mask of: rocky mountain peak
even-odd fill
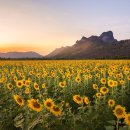
[[[88,39],[84,36],[83,36],[80,41],[86,41]]]
[[[113,32],[111,31],[106,31],[108,32],[103,32],[99,37],[102,41],[110,43],[115,42],[118,40],[114,39]]]

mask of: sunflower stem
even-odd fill
[[[119,130],[119,119],[117,119],[116,128],[116,130]]]

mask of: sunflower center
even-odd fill
[[[38,88],[38,85],[35,85],[35,88]]]
[[[54,106],[53,109],[53,110],[57,112],[61,110],[59,108]]]
[[[47,105],[49,107],[53,106],[52,105],[51,102],[47,102],[46,106]]]
[[[110,85],[113,85],[113,82],[110,82]]]
[[[12,88],[12,85],[10,83],[9,88]]]
[[[118,115],[122,115],[123,113],[123,112],[119,107],[116,111],[116,112]]]
[[[106,92],[108,90],[105,88],[103,88],[103,91]]]
[[[78,96],[75,98],[79,101],[81,101],[81,98]]]
[[[33,106],[36,108],[40,108],[40,104],[36,102],[33,102]]]
[[[20,103],[22,103],[22,99],[19,97],[18,96],[17,101]]]
[[[110,101],[111,106],[113,103],[113,101]]]
[[[99,93],[96,95],[99,97],[102,95]]]
[[[63,82],[62,84],[61,82],[61,86],[64,86]]]
[[[21,86],[22,85],[19,81],[18,85]]]

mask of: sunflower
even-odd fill
[[[46,84],[44,82],[42,85],[42,88],[46,88]]]
[[[101,82],[102,84],[106,84],[106,79],[105,78],[101,78]]]
[[[14,76],[13,80],[16,82],[17,80],[17,76]]]
[[[121,80],[119,81],[120,85],[124,85],[125,83],[125,81],[123,80]]]
[[[125,116],[125,120],[126,124],[130,126],[130,114],[126,114]]]
[[[63,82],[59,82],[59,86],[62,88],[64,88],[66,86],[66,82],[64,80]]]
[[[108,80],[108,86],[110,87],[114,87],[114,81],[112,80]]]
[[[108,89],[107,87],[101,87],[100,90],[101,93],[105,95],[106,94],[107,94],[109,90]]]
[[[13,97],[17,104],[20,104],[18,105],[23,106],[24,105],[24,101],[21,96],[17,95],[13,95]]]
[[[113,99],[109,99],[108,102],[108,106],[113,107],[115,105],[115,101]]]
[[[44,106],[48,109],[50,109],[53,105],[54,107],[54,101],[53,103],[52,99],[48,98],[44,101]]]
[[[7,86],[8,89],[11,90],[13,89],[13,85],[10,83],[8,83]]]
[[[28,99],[28,107],[37,112],[40,112],[43,108],[42,104],[38,103],[38,100],[34,99],[30,99],[29,101]]]
[[[98,89],[98,85],[97,84],[93,84],[93,89],[97,90]]]
[[[78,84],[81,80],[81,79],[78,75],[75,80]]]
[[[35,90],[39,90],[39,86],[35,81],[34,86],[34,88]]]
[[[60,116],[62,111],[61,110],[58,106],[54,105],[53,105],[50,110],[50,112],[54,114],[56,116]]]
[[[125,110],[125,108],[119,105],[117,105],[113,111],[115,116],[119,119],[124,118],[126,113]]]
[[[38,78],[40,78],[40,73],[37,73],[36,76]]]
[[[130,74],[127,78],[130,82]]]
[[[28,87],[30,86],[30,81],[26,80],[25,82],[25,86]]]
[[[23,86],[24,85],[22,80],[18,80],[17,82],[16,80],[16,85],[18,88],[22,88]]]
[[[100,74],[98,72],[95,76],[98,78],[100,78]]]
[[[96,92],[96,97],[99,98],[103,95],[102,94],[98,92],[97,94]]]
[[[31,71],[30,70],[29,75],[33,75],[33,71]]]
[[[118,82],[116,81],[114,81],[114,86],[117,87],[118,86]]]
[[[80,95],[74,95],[73,98],[74,102],[76,102],[78,104],[82,104],[83,102],[82,96],[81,98]]]
[[[88,97],[87,97],[84,98],[84,102],[87,106],[90,102]]]
[[[84,75],[84,80],[88,80],[89,76],[88,75]]]
[[[30,88],[27,87],[24,92],[25,94],[29,94],[30,92]]]
[[[25,85],[25,80],[21,80],[23,81],[23,85]]]

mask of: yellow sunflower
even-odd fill
[[[100,78],[100,74],[98,72],[95,76],[98,78]]]
[[[108,80],[108,86],[110,87],[114,87],[114,81],[112,80]]]
[[[93,84],[93,89],[97,90],[98,89],[98,85],[97,84]]]
[[[17,81],[17,77],[15,75],[13,79],[15,82]]]
[[[106,79],[105,78],[101,78],[101,82],[102,84],[106,84]]]
[[[59,86],[62,88],[64,88],[66,86],[66,82],[64,80],[63,82],[59,82]]]
[[[130,126],[130,114],[126,114],[125,116],[125,120],[126,124]]]
[[[127,78],[130,82],[130,74]]]
[[[61,110],[58,106],[54,105],[53,105],[50,110],[50,112],[54,114],[56,116],[60,116],[62,111]]]
[[[113,107],[115,105],[115,101],[113,99],[109,99],[108,102],[108,106]]]
[[[36,76],[38,78],[40,78],[40,73],[37,73]]]
[[[11,90],[13,89],[13,85],[10,83],[8,83],[7,86],[8,89]]]
[[[38,100],[34,99],[30,99],[29,101],[28,99],[28,107],[37,112],[38,112],[42,111],[43,107],[42,104],[39,103]]]
[[[21,96],[17,95],[13,95],[13,97],[17,104],[20,104],[18,105],[23,106],[24,105],[24,101]]]
[[[80,95],[74,95],[73,98],[74,102],[76,102],[78,104],[82,104],[83,103],[83,99],[84,98],[80,97]]]
[[[34,88],[35,90],[39,90],[39,86],[35,81],[34,86]]]
[[[30,86],[30,81],[26,80],[25,82],[25,86],[28,87]]]
[[[75,80],[77,83],[81,82],[81,79],[78,75]]]
[[[53,103],[52,99],[48,98],[44,101],[44,106],[48,109],[50,109],[53,105],[54,107],[54,101]]]
[[[100,90],[101,93],[105,95],[106,94],[107,94],[109,90],[108,89],[107,87],[101,87]]]
[[[120,85],[124,85],[125,83],[125,81],[123,80],[121,80],[119,81]]]
[[[124,118],[126,113],[125,108],[119,105],[117,105],[113,111],[115,116],[119,119]]]
[[[16,81],[16,85],[18,88],[22,88],[23,86],[24,85],[22,80],[18,80]]]
[[[96,97],[99,98],[103,95],[102,94],[98,92],[97,94],[96,92]]]
[[[114,81],[114,86],[117,87],[118,86],[118,82],[116,81]]]
[[[46,88],[46,84],[44,82],[42,85],[42,88]]]
[[[88,97],[87,97],[84,98],[84,102],[87,106],[90,102]]]
[[[30,88],[27,87],[24,92],[25,94],[29,94],[30,92]]]

